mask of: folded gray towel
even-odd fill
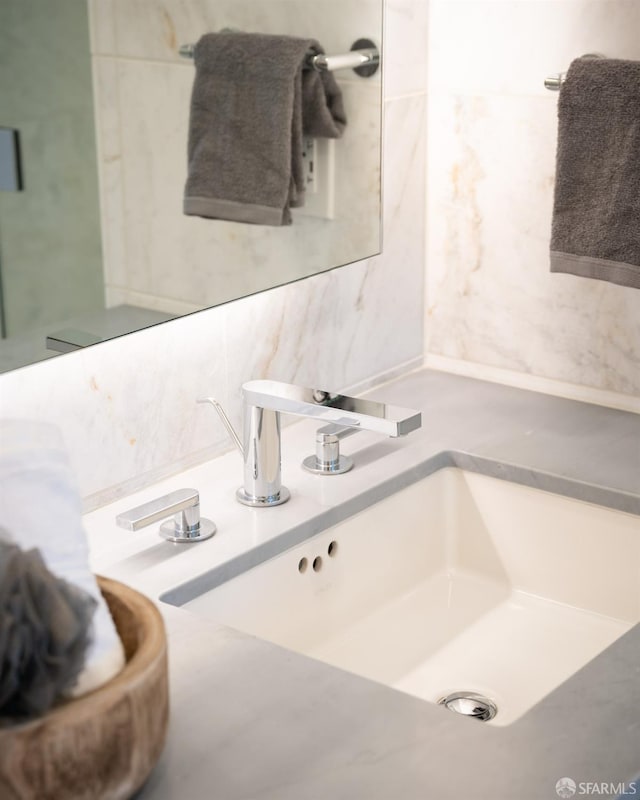
[[[556,180],[551,240],[551,271],[599,279],[630,287],[640,288],[640,62],[582,57],[572,62],[560,93],[558,112],[559,121]]]
[[[304,186],[302,176],[302,134],[336,139],[343,133],[346,122],[340,89],[331,73],[302,69],[307,51],[324,52],[315,40],[285,36],[224,32],[204,35],[194,49],[196,73],[192,92],[188,149],[188,173],[184,201],[184,214],[258,224],[282,225],[291,223],[290,208],[304,203]]]

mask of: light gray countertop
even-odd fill
[[[557,797],[556,782],[565,775],[577,782],[624,783],[640,773],[640,624],[636,626],[512,725],[499,727],[459,718],[432,704],[197,617],[183,609],[161,604],[169,636],[171,681],[171,723],[166,751],[139,796],[145,800],[254,799],[422,800],[426,798],[513,798],[537,800]],[[454,464],[640,514],[640,416],[628,413],[423,369],[373,391],[374,398],[423,411],[423,429],[398,442],[360,435],[349,440],[358,468],[339,478],[317,478],[288,467],[312,450],[314,425],[303,422],[285,429],[283,437],[285,479],[293,499],[280,509],[252,510],[227,501],[240,478],[241,468],[232,453],[87,516],[87,528],[97,551],[96,570],[136,586],[156,599],[169,588],[193,586],[194,575],[216,569],[243,569],[314,533],[443,463]],[[213,505],[220,532],[213,540],[176,551],[150,533],[132,540],[113,530],[114,515],[167,489],[191,484],[199,487],[205,516]]]

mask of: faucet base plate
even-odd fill
[[[241,503],[248,506],[256,508],[262,508],[280,505],[286,502],[290,499],[290,492],[286,487],[282,486],[278,494],[266,497],[259,497],[250,495],[246,493],[243,487],[239,488],[236,493],[236,499]]]
[[[302,463],[303,469],[314,474],[325,475],[336,475],[343,474],[351,470],[354,465],[353,459],[346,456],[339,456],[338,462],[323,462],[318,459],[316,455],[311,455],[304,459]]]
[[[211,537],[215,534],[217,529],[215,524],[211,520],[204,518],[200,518],[199,524],[193,530],[177,531],[174,521],[168,521],[162,524],[159,532],[161,537],[166,540],[175,543],[191,543],[205,540]]]

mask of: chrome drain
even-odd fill
[[[437,702],[443,705],[449,710],[459,714],[484,721],[488,721],[494,718],[498,711],[496,704],[488,698],[482,695],[471,692],[456,692],[448,695]]]

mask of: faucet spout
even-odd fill
[[[421,412],[367,399],[350,397],[345,395],[268,380],[256,380],[243,384],[243,394],[245,403],[274,411],[318,419],[323,422],[330,422],[343,426],[372,431],[391,437],[403,436],[421,427]]]
[[[372,431],[391,437],[403,436],[421,427],[421,414],[417,411],[375,401],[268,380],[255,380],[243,384],[243,410],[244,420],[242,449],[244,456],[244,486],[238,490],[237,497],[240,502],[255,507],[278,505],[287,501],[291,495],[281,483],[281,452],[280,413],[284,412],[346,427]]]

